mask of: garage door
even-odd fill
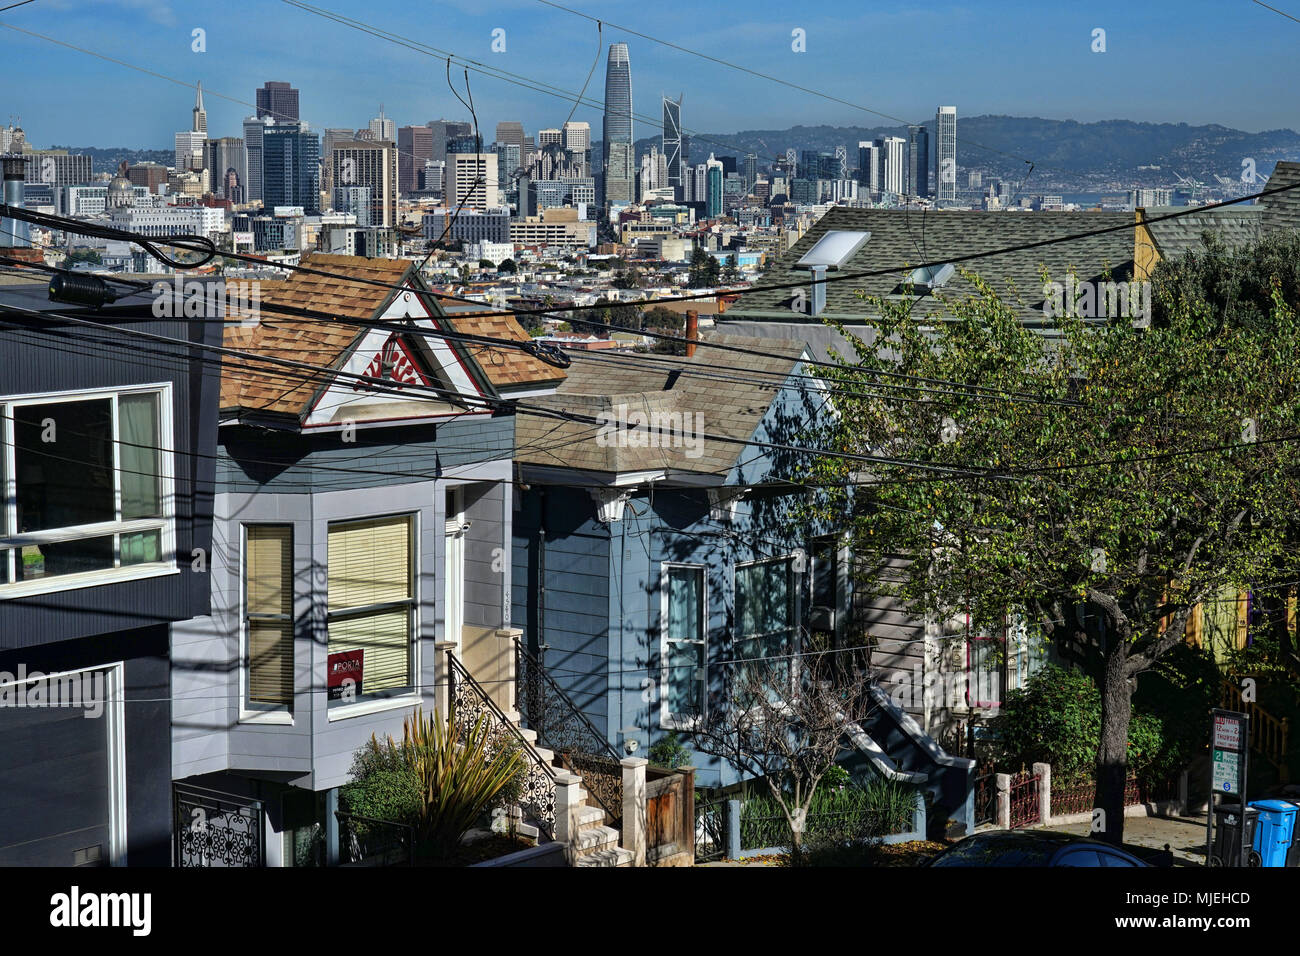
[[[34,708],[0,707],[0,866],[68,866],[82,864],[107,864],[111,857],[110,708],[97,718],[87,719],[78,708]]]

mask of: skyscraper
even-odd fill
[[[956,129],[957,119],[955,106],[939,106],[936,116],[936,148],[935,152],[936,194],[939,201],[955,201],[957,193],[956,178]]]
[[[875,143],[868,141],[860,141],[858,145],[859,149],[859,181],[866,192],[873,196],[878,195],[881,189],[880,182],[880,173],[879,154]]]
[[[603,138],[604,204],[634,201],[634,158],[630,61],[626,43],[611,43],[608,54],[604,105]]]
[[[306,215],[320,214],[320,138],[300,123],[265,125],[262,132],[262,177],[263,201],[266,208],[281,206],[301,206]]]
[[[923,126],[908,126],[908,169],[907,190],[908,196],[925,197],[930,194],[928,130]]]
[[[264,201],[264,132],[275,124],[271,117],[247,117],[243,122],[246,170],[245,186],[244,193],[246,202]]]
[[[681,198],[683,185],[682,176],[683,165],[686,161],[682,148],[681,123],[681,97],[676,101],[663,97],[663,118],[662,151],[666,158],[668,169],[667,185],[673,188],[677,198]]]
[[[899,196],[905,192],[906,180],[906,141],[899,137],[887,137],[876,141],[880,167],[879,182],[881,192]]]
[[[381,102],[378,116],[373,118],[369,121],[368,128],[374,135],[374,139],[396,143],[396,132],[395,121],[386,117]]]
[[[333,189],[331,199],[336,210],[357,212],[359,224],[388,227],[397,225],[398,161],[394,144],[386,140],[336,142],[327,161],[332,170]],[[369,215],[369,223],[360,223],[362,193],[357,190],[369,190],[364,199]]]
[[[434,160],[446,162],[447,157],[447,140],[451,138],[472,133],[473,127],[469,122],[440,120],[429,121],[426,125],[433,131],[433,140],[432,147]]]
[[[590,175],[591,132],[589,123],[582,121],[566,121],[562,131],[562,143],[564,150],[568,153],[571,176],[586,177]]]
[[[193,115],[192,124],[192,130],[198,132],[203,132],[206,136],[207,130],[206,112],[203,103],[201,82],[198,82],[196,87],[197,91],[196,96],[196,104],[192,111]]]
[[[196,104],[192,111],[192,125],[189,131],[175,133],[175,168],[178,173],[193,170],[203,170],[205,166],[204,148],[207,139],[206,128],[206,113],[203,106],[201,83],[197,86]]]
[[[398,189],[403,194],[415,191],[418,187],[418,174],[429,161],[433,160],[433,130],[426,126],[407,126],[399,129],[397,133],[398,159]]]
[[[245,186],[247,177],[244,141],[234,136],[207,140],[205,147],[205,165],[210,175],[210,189],[216,196],[236,203],[245,202]],[[236,194],[232,194],[230,177],[233,173],[234,178],[233,187]]]
[[[506,144],[518,146],[522,150],[524,138],[524,131],[521,123],[516,121],[506,121],[497,123],[495,140],[498,145]]]
[[[744,174],[745,188],[747,193],[752,191],[757,180],[757,156],[753,153],[749,153],[745,156],[744,167]]]
[[[260,118],[270,117],[279,122],[295,122],[299,120],[299,91],[286,82],[268,81],[256,91],[256,116]]]
[[[704,164],[706,169],[706,180],[705,213],[707,218],[716,218],[722,215],[723,207],[723,187],[724,175],[723,164],[717,160],[711,154],[708,161]]]

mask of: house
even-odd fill
[[[450,667],[457,666],[492,689],[503,655],[511,657],[512,480],[516,422],[508,402],[553,393],[564,373],[521,349],[456,339],[457,334],[528,342],[515,321],[445,307],[431,295],[412,262],[315,254],[284,282],[262,284],[260,321],[226,327],[227,362],[221,381],[213,530],[211,614],[176,629],[173,641],[172,772],[181,802],[202,814],[207,830],[177,834],[182,865],[309,865],[338,860],[338,788],[348,780],[353,754],[374,736],[401,738],[403,723],[418,708],[445,712]],[[237,845],[233,861],[219,849]]]
[[[204,348],[220,345],[221,326],[156,316],[148,299],[129,298],[99,310],[50,303],[45,282],[0,287],[0,675],[0,865],[167,865],[171,859],[172,805],[168,690],[171,679],[169,641],[172,624],[207,614],[219,358]]]
[[[809,626],[835,635],[847,606],[846,576],[838,542],[799,516],[807,492],[798,482],[798,455],[745,443],[797,444],[827,404],[820,386],[802,379],[805,351],[787,342],[722,336],[714,341],[770,354],[745,356],[745,379],[729,378],[710,349],[689,359],[577,357],[556,395],[537,404],[577,418],[517,417],[518,498],[513,531],[513,625],[522,630],[525,649],[619,756],[642,752],[673,730],[686,731],[723,701],[726,664],[745,657],[786,658],[804,648]],[[735,782],[733,770],[697,753],[697,781],[709,787]]]

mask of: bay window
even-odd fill
[[[290,708],[293,701],[294,679],[293,558],[292,525],[247,525],[245,529],[244,633],[247,674],[246,706],[257,710]]]
[[[76,395],[0,399],[0,560],[0,597],[95,584],[169,570],[174,564],[168,387],[156,387],[82,393]]]
[[[414,576],[414,521],[411,515],[330,523],[328,531],[327,601],[328,605],[328,690],[330,706],[366,698],[398,695],[413,690]]]

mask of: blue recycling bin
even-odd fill
[[[1259,810],[1254,833],[1253,848],[1259,862],[1255,865],[1266,867],[1286,867],[1296,835],[1295,830],[1297,807],[1293,802],[1278,800],[1257,800],[1247,805]]]

